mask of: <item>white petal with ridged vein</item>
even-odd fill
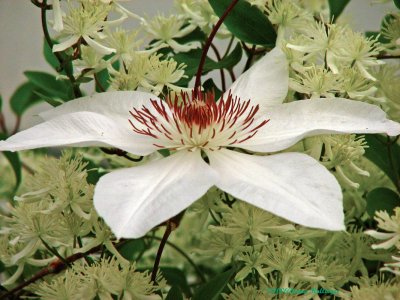
[[[39,114],[43,119],[48,120],[52,118],[70,113],[85,111],[99,113],[109,117],[121,119],[125,121],[132,116],[128,113],[134,108],[140,108],[144,105],[148,106],[150,104],[150,100],[160,100],[157,96],[149,93],[136,91],[118,91],[112,92],[100,93],[89,96],[79,98],[65,103],[59,106]]]
[[[106,116],[97,113],[89,112],[77,112],[60,116],[13,135],[5,141],[0,141],[0,151],[14,151],[44,147],[63,146],[111,146],[139,155],[147,155],[159,149],[153,145],[154,140],[146,136],[140,135],[133,132],[128,121],[123,125]]]
[[[114,234],[119,238],[139,238],[154,227],[174,216],[186,208],[203,195],[215,183],[215,173],[202,159],[199,151],[191,152],[182,150],[171,156],[136,167],[116,171],[101,177],[95,188],[94,205],[98,213],[111,228]]]
[[[277,47],[276,47],[257,62],[248,70],[244,73],[234,82],[230,88],[232,95],[238,97],[243,101],[251,100],[251,105],[255,105],[259,104],[262,108],[277,104],[281,104],[287,95],[289,82],[288,63],[285,54]]]
[[[344,230],[344,219],[341,188],[332,174],[315,160],[305,154],[295,153],[285,153],[268,156],[254,156],[223,149],[218,151],[207,151],[211,167],[218,172],[218,180],[216,186],[237,198],[296,223],[306,226],[331,230]]]
[[[283,150],[291,146],[305,137],[323,134],[333,133],[385,133],[392,136],[400,134],[400,124],[387,119],[385,112],[381,110],[378,106],[351,100],[334,98],[336,99],[329,99],[303,100],[280,105],[273,106],[268,108],[263,119],[270,119],[267,124],[258,130],[257,134],[250,139],[242,143],[233,145],[249,150],[259,152],[271,152]]]

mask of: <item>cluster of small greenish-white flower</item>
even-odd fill
[[[135,267],[120,255],[113,242],[115,239],[109,229],[97,215],[92,205],[93,185],[87,183],[88,171],[81,155],[66,151],[59,159],[47,157],[41,160],[36,173],[27,178],[23,188],[29,191],[20,196],[15,196],[16,205],[9,208],[8,215],[1,216],[2,227],[0,239],[0,259],[6,267],[16,267],[15,272],[8,277],[2,284],[8,286],[16,282],[28,266],[43,267],[56,263],[62,259],[77,253],[83,253],[101,245],[113,258],[100,260],[96,264],[82,265],[77,262],[71,270],[59,277],[32,287],[32,291],[42,299],[57,299],[61,298],[74,299],[91,299],[97,296],[101,297],[105,295],[130,295],[131,299],[151,294],[163,286],[154,287],[150,280],[149,275],[135,271]],[[160,283],[164,282],[159,275]]]
[[[76,263],[61,276],[53,278],[47,282],[45,281],[30,286],[29,290],[36,294],[38,299],[69,299],[73,300],[88,299],[111,299],[116,296],[122,299],[161,299],[154,293],[165,287],[165,282],[160,275],[157,278],[158,286],[153,285],[149,274],[145,272],[138,272],[134,264],[122,264],[117,260],[113,258],[102,259],[97,262],[89,264],[84,264]]]
[[[233,263],[238,270],[235,277],[237,284],[231,288],[231,293],[224,295],[225,299],[239,299],[243,293],[247,293],[257,299],[271,299],[277,294],[268,293],[268,289],[279,287],[283,289],[309,291],[307,300],[316,295],[311,292],[320,288],[346,298],[351,294],[342,289],[343,285],[352,283],[359,283],[355,276],[359,273],[368,277],[368,271],[364,260],[372,260],[385,261],[391,257],[386,251],[371,249],[374,240],[355,227],[350,226],[347,233],[330,233],[322,230],[302,228],[262,210],[239,201],[233,203],[229,202],[215,206],[226,196],[213,193],[215,202],[211,206],[209,200],[205,197],[193,206],[192,210],[199,214],[203,208],[204,212],[211,210],[215,213],[207,232],[203,233],[197,251],[201,256],[218,257],[222,264]],[[180,235],[180,240],[185,239],[184,235]],[[198,232],[200,228],[196,228],[193,232]],[[187,227],[183,229],[187,234]]]
[[[328,1],[299,1],[277,0],[275,1],[262,1],[262,4],[251,2],[262,9],[277,29],[278,35],[278,43],[282,46],[290,61],[290,85],[293,95],[311,99],[340,97],[369,102],[374,102],[383,106],[394,114],[399,113],[396,104],[398,98],[392,96],[393,101],[387,96],[395,87],[388,85],[384,87],[377,82],[380,73],[389,71],[376,72],[377,68],[381,70],[388,70],[386,65],[376,57],[390,45],[385,46],[378,41],[378,37],[366,37],[363,33],[355,32],[347,25],[333,23],[329,18],[329,8]],[[358,188],[359,184],[350,179],[355,174],[369,176],[368,172],[359,168],[355,163],[363,155],[366,144],[363,139],[352,136],[345,137],[327,136],[325,137],[308,139],[305,143],[307,152],[312,152],[314,158],[324,160],[327,166],[346,184],[354,188]],[[384,33],[396,22],[394,17],[386,20],[382,35],[394,36],[388,39],[394,41],[396,33],[394,29],[390,29],[390,34]],[[343,164],[348,166],[344,171]]]
[[[73,54],[74,76],[78,82],[85,83],[95,79],[97,88],[101,90],[107,90],[110,85],[110,90],[141,90],[151,92],[157,95],[162,93],[179,92],[186,89],[185,65],[177,62],[169,54],[189,51],[200,47],[200,43],[194,40],[186,41],[179,40],[192,32],[197,28],[208,35],[218,19],[207,0],[180,0],[175,3],[180,14],[174,14],[167,16],[159,14],[152,18],[143,18],[127,10],[116,1],[88,0],[65,1],[53,0],[54,29],[58,32],[57,38],[59,43],[54,45],[53,52],[65,51]],[[130,17],[139,22],[138,28],[134,31],[126,31],[120,25]],[[220,38],[231,37],[231,33],[223,25],[216,35]],[[139,49],[145,39],[150,39],[151,43],[143,50]],[[105,71],[107,75],[103,81],[99,78]],[[162,54],[155,53],[163,48]]]
[[[394,262],[386,263],[385,262],[385,266],[380,271],[388,271],[400,276],[400,207],[396,207],[393,215],[389,215],[388,211],[377,211],[375,215],[375,219],[378,223],[378,228],[386,232],[382,232],[375,230],[367,230],[365,233],[373,237],[378,240],[382,240],[385,241],[378,244],[371,245],[373,249],[390,249],[397,248],[397,254],[391,257]]]

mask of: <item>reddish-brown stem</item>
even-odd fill
[[[13,134],[17,133],[20,127],[21,123],[21,116],[17,116],[16,121],[13,132],[12,134]]]
[[[172,225],[173,226],[171,221],[169,219],[166,223],[166,229],[164,234],[160,242],[160,244],[157,253],[152,272],[151,277],[152,282],[156,283],[156,279],[162,254],[166,243],[173,229]]]
[[[19,285],[13,289],[2,295],[0,295],[0,299],[10,299],[12,295],[16,294],[18,292],[27,286],[41,279],[50,274],[56,274],[62,271],[68,267],[67,263],[70,264],[90,254],[100,251],[102,249],[103,243],[83,253],[77,253],[66,258],[65,259],[66,263],[60,260],[56,260],[48,266],[40,271],[34,275],[28,280]],[[129,240],[122,240],[114,246],[119,247],[121,246]]]
[[[96,74],[95,72],[94,77],[95,83],[98,88],[101,92],[105,92],[105,90],[101,83],[100,82],[97,75]]]
[[[0,127],[3,132],[3,133],[7,134],[7,129],[5,123],[5,118],[3,112],[0,112]]]
[[[226,91],[226,83],[224,71],[221,67],[220,72],[221,82],[223,92],[224,91]],[[222,59],[216,46],[212,43],[211,46],[216,56],[218,61],[222,61],[220,60]]]
[[[399,59],[400,57],[400,55],[396,55],[380,54],[382,55],[377,55],[376,58],[379,59]]]
[[[232,10],[239,0],[233,0],[218,21],[211,32],[206,42],[204,47],[198,69],[196,75],[194,90],[196,94],[200,92],[201,88],[201,77],[203,70],[204,65],[208,51],[217,32],[225,19]]]

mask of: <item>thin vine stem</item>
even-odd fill
[[[238,2],[240,0],[233,0],[218,21],[211,32],[205,44],[200,61],[198,69],[196,75],[194,90],[195,94],[200,92],[201,88],[201,77],[203,70],[204,65],[207,55],[208,51],[211,46],[213,40],[220,27],[225,19],[233,9]]]
[[[43,0],[40,9],[41,7],[41,21],[43,33],[44,33],[45,39],[51,49],[53,49],[53,45],[54,45],[50,36],[47,26],[47,18],[46,14],[48,9],[47,6],[47,0]],[[64,68],[66,75],[68,78],[72,86],[74,95],[77,98],[82,97],[82,93],[70,69],[68,68]],[[53,52],[60,64],[60,66],[63,66],[65,62],[62,56],[59,52]]]
[[[220,72],[221,82],[223,92],[224,91],[226,91],[226,81],[224,71],[221,67]],[[217,59],[219,63],[222,59],[220,54],[216,46],[212,43],[211,46],[217,58]]]
[[[156,282],[156,279],[162,254],[166,243],[173,229],[172,225],[173,226],[171,221],[169,219],[166,223],[166,229],[164,234],[160,242],[160,244],[157,252],[156,257],[152,271],[151,277],[151,281]]]
[[[184,257],[193,268],[199,277],[202,283],[204,283],[206,282],[206,278],[204,276],[202,272],[196,264],[190,257],[189,255],[185,253],[182,249],[173,243],[167,240],[165,244],[172,248]],[[153,240],[157,240],[161,241],[163,239],[156,236],[145,236],[147,237],[155,239]]]
[[[69,266],[61,260],[57,260],[41,270],[34,275],[28,280],[19,285],[13,289],[2,295],[0,295],[0,299],[9,299],[18,292],[33,283],[51,274],[55,274],[59,273],[67,268]],[[65,258],[65,261],[71,264],[76,261],[89,255],[100,251],[103,245],[101,244],[83,253],[77,253]],[[126,243],[129,240],[123,240],[115,244],[115,247],[119,247]]]
[[[3,112],[0,112],[0,127],[3,132],[3,133],[7,134],[8,133],[7,128],[5,124],[5,118]]]

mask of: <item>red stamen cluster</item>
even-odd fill
[[[256,134],[258,129],[266,124],[270,120],[263,120],[258,124],[254,124],[255,116],[259,110],[259,105],[251,106],[250,100],[242,101],[238,98],[233,96],[229,93],[226,99],[222,98],[216,103],[214,93],[196,93],[192,92],[191,98],[187,93],[181,93],[181,99],[175,97],[173,101],[170,97],[166,101],[158,100],[151,100],[152,106],[149,108],[144,106],[140,109],[135,108],[130,113],[135,121],[128,120],[135,132],[144,135],[150,136],[161,141],[157,146],[175,148],[184,146],[191,147],[203,147],[207,146],[213,148],[240,143],[251,138]]]

